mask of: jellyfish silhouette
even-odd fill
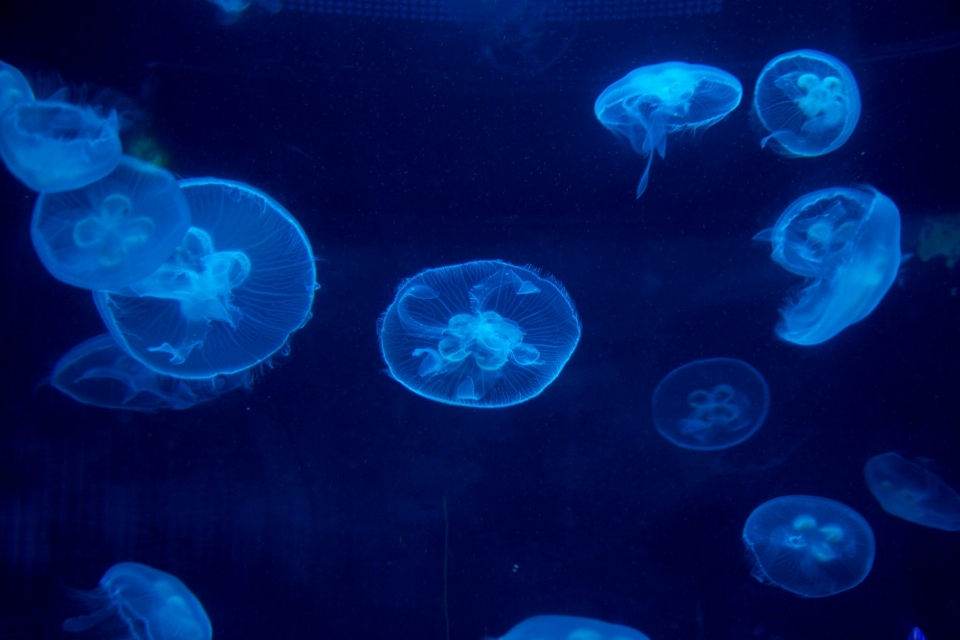
[[[896,205],[887,197],[871,187],[855,188],[834,187],[809,193],[794,201],[782,214],[773,228],[759,232],[754,239],[772,242],[772,259],[791,272],[809,279],[796,298],[781,310],[782,320],[777,328],[778,335],[785,340],[802,345],[812,345],[827,341],[848,326],[861,320],[871,313],[894,282],[900,263],[900,217]]]
[[[248,387],[252,384],[253,374],[248,370],[227,376],[217,376],[205,379],[181,379],[159,374],[121,350],[112,336],[106,333],[87,340],[73,348],[56,363],[51,379],[52,386],[80,403],[111,409],[150,412],[165,409],[183,410],[215,398],[239,387]]]
[[[654,151],[664,158],[667,135],[679,131],[704,129],[720,121],[739,105],[742,97],[742,84],[732,75],[715,67],[677,62],[667,62],[638,68],[605,89],[595,101],[595,115],[602,125],[616,134],[626,137],[636,152],[647,157],[647,164],[637,188],[637,198],[641,196],[647,187]]]
[[[79,106],[57,100],[26,100],[15,103],[0,114],[0,154],[10,172],[33,191],[52,192],[78,189],[99,180],[114,170],[121,158],[118,114],[113,110],[104,118],[93,108]]]
[[[245,184],[206,177],[178,182],[191,210],[192,225],[174,252],[154,273],[116,292],[97,291],[93,296],[103,320],[122,349],[156,372],[181,378],[204,378],[240,372],[266,361],[286,344],[290,334],[303,326],[309,318],[314,295],[316,274],[312,249],[300,225],[277,201]]]
[[[798,50],[779,55],[766,65],[759,76],[754,93],[754,110],[763,125],[770,133],[761,142],[762,147],[769,144],[774,151],[790,157],[823,155],[837,149],[850,137],[858,122],[861,106],[859,91],[852,72],[844,63],[829,54],[812,50]]]
[[[20,71],[16,68],[0,60],[0,115],[9,107],[20,102],[34,101],[34,95],[29,83]]]
[[[137,640],[211,640],[212,629],[208,616],[196,596],[175,576],[136,562],[124,562],[112,566],[101,579],[98,588],[81,595],[92,613],[64,620],[63,629],[68,632],[83,632],[97,627],[126,628],[127,634],[110,637]]]
[[[925,526],[948,531],[960,531],[960,496],[936,475],[923,467],[892,452],[870,458],[865,466],[865,483],[886,512],[908,521]]]
[[[401,283],[394,301],[379,321],[379,334],[382,353],[392,376],[411,391],[430,399],[450,404],[489,408],[513,405],[536,396],[557,377],[579,342],[580,324],[571,299],[559,283],[529,267],[519,267],[499,261],[479,261],[427,270]]]
[[[649,640],[648,636],[630,627],[605,622],[595,619],[562,615],[541,615],[526,619],[515,626],[506,634],[496,640]]]
[[[114,170],[104,178],[77,190],[40,194],[34,209],[31,231],[34,246],[43,264],[54,277],[71,285],[96,290],[114,290],[146,277],[158,269],[182,241],[190,224],[190,211],[185,198],[172,175],[158,167],[124,156]]]
[[[760,505],[748,517],[743,532],[743,540],[754,561],[753,576],[760,582],[774,585],[804,597],[825,597],[853,588],[861,582],[871,570],[875,553],[875,539],[870,526],[856,511],[841,503],[825,498],[801,495],[793,495],[776,498]]]

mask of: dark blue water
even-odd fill
[[[220,24],[215,6],[198,0],[7,1],[0,8],[0,59],[19,67],[38,87],[85,86],[90,100],[108,88],[126,98],[125,148],[145,139],[162,152],[165,166],[181,177],[215,176],[248,182],[275,197],[301,222],[319,259],[314,317],[255,386],[187,411],[142,415],[83,406],[41,383],[63,352],[104,329],[88,292],[58,283],[42,268],[29,243],[29,220],[35,195],[0,171],[2,302],[0,449],[0,638],[60,638],[69,588],[91,588],[115,562],[137,561],[177,575],[203,601],[217,638],[446,639],[500,636],[525,617],[549,613],[588,616],[635,627],[654,639],[905,639],[914,625],[936,640],[960,634],[960,534],[925,528],[888,515],[867,491],[861,470],[868,457],[889,451],[935,459],[944,481],[960,487],[960,270],[912,258],[873,315],[819,347],[796,347],[774,337],[778,306],[799,280],[783,271],[751,237],[801,194],[832,185],[873,184],[898,204],[904,224],[903,251],[912,253],[924,217],[960,213],[960,11],[944,0],[725,2],[719,14],[580,23],[567,51],[535,74],[494,67],[485,53],[490,33],[457,23],[360,18],[252,8],[232,25]],[[537,265],[563,282],[584,324],[581,342],[559,378],[538,398],[505,410],[472,410],[442,405],[414,395],[384,374],[375,327],[400,281],[424,269],[478,259]],[[753,580],[740,536],[747,515],[765,500],[790,493],[825,496],[852,506],[868,520],[877,538],[876,565],[862,584],[837,596],[808,600]],[[591,107],[600,90],[635,67],[674,59],[716,65],[742,79],[745,104],[704,134],[671,137],[640,202],[633,195],[644,161],[596,122]],[[787,160],[762,149],[747,109],[757,73],[772,56],[796,48],[823,49],[847,62],[859,82],[864,112],[850,141],[827,157]],[[652,390],[670,370],[694,359],[723,356],[748,360],[770,383],[772,405],[765,424],[751,440],[721,453],[678,449],[655,432],[649,407]]]

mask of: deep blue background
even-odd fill
[[[237,392],[193,410],[145,416],[81,406],[41,383],[61,354],[104,329],[87,292],[61,285],[42,270],[27,235],[34,195],[0,172],[2,294],[0,452],[0,638],[55,638],[70,609],[69,588],[91,588],[111,564],[132,559],[178,575],[205,604],[218,638],[444,639],[444,499],[449,523],[448,603],[451,639],[499,636],[527,616],[545,613],[584,615],[635,626],[654,639],[904,639],[915,624],[936,640],[960,634],[960,535],[923,528],[885,514],[863,485],[862,466],[869,456],[891,450],[935,459],[945,480],[960,487],[960,270],[912,259],[873,315],[822,346],[802,349],[776,340],[777,308],[798,279],[781,270],[751,237],[800,194],[825,186],[867,182],[889,195],[901,208],[907,253],[925,216],[960,212],[960,13],[950,1],[726,1],[719,15],[580,24],[575,41],[556,64],[537,75],[498,71],[482,56],[485,35],[466,25],[352,18],[253,8],[234,25],[221,25],[214,6],[200,0],[9,0],[0,7],[0,59],[21,68],[41,91],[85,85],[88,100],[105,99],[104,87],[129,96],[126,143],[147,136],[166,152],[169,169],[186,178],[209,175],[249,182],[277,198],[301,221],[319,260],[314,319],[292,339],[292,351],[248,393]],[[401,280],[427,268],[487,257],[539,266],[562,282],[578,306],[584,328],[581,343],[557,381],[531,402],[503,410],[464,410],[423,400],[385,375],[375,325]],[[739,536],[751,509],[773,497],[794,493],[820,494],[853,506],[870,522],[878,539],[875,569],[858,588],[826,599],[806,600],[754,581]],[[672,136],[641,201],[632,198],[644,161],[594,121],[592,102],[603,88],[637,66],[674,59],[717,65],[743,80],[746,104],[704,134]],[[762,149],[747,107],[758,70],[773,56],[794,48],[821,48],[847,61],[859,82],[864,107],[859,126],[844,147],[822,159],[784,160]],[[767,377],[773,398],[767,423],[750,441],[719,455],[680,450],[655,433],[648,408],[653,387],[670,370],[695,358],[742,357]]]

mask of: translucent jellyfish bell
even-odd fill
[[[654,150],[664,158],[667,135],[678,131],[706,128],[720,121],[739,105],[742,97],[742,84],[732,75],[715,67],[675,62],[639,67],[605,89],[595,101],[595,115],[604,127],[627,138],[636,152],[647,157],[647,165],[637,189],[637,197],[641,197],[647,186]]]
[[[777,586],[804,597],[826,597],[855,587],[866,577],[872,568],[875,552],[875,539],[869,524],[855,511],[842,503],[819,497],[796,495],[773,499],[757,507],[749,516],[743,530],[743,540],[755,563],[752,574],[758,581]]]
[[[182,378],[205,378],[242,371],[265,361],[285,345],[290,334],[304,325],[310,316],[315,287],[316,272],[312,250],[304,232],[293,216],[272,198],[246,184],[203,177],[178,183],[191,209],[192,225],[172,255],[151,275],[117,292],[96,292],[94,298],[101,315],[118,344],[133,357],[159,373]]]
[[[655,388],[652,401],[654,423],[661,435],[680,447],[696,450],[714,450],[728,448],[745,441],[759,429],[765,419],[770,402],[768,385],[761,375],[750,365],[738,359],[717,358],[691,362],[672,371]]]
[[[183,410],[215,398],[239,387],[249,387],[252,383],[253,374],[248,370],[227,376],[217,376],[205,379],[181,379],[159,374],[122,351],[110,334],[103,334],[85,341],[72,349],[56,363],[51,379],[52,386],[80,403],[111,409],[151,412],[163,409]]]
[[[782,320],[777,329],[778,335],[785,340],[802,345],[818,344],[830,339],[845,328],[870,314],[894,282],[900,263],[900,216],[896,206],[889,198],[870,187],[852,188],[835,187],[806,194],[792,203],[782,214],[773,228],[760,232],[754,239],[772,242],[772,259],[790,272],[806,277],[809,281],[799,293],[781,312]]]
[[[960,496],[936,475],[923,467],[892,452],[870,458],[865,466],[865,479],[870,491],[888,513],[917,524],[947,531],[960,531]]]
[[[0,60],[0,115],[9,107],[20,102],[30,101],[34,101],[34,94],[28,82],[21,72],[12,66]]]
[[[382,317],[379,326],[381,350],[392,376],[410,390],[427,398],[450,404],[491,408],[516,404],[536,396],[557,377],[579,342],[580,324],[571,299],[558,282],[529,268],[519,267],[499,261],[479,261],[427,270],[402,283],[393,302]]]
[[[860,94],[852,72],[844,63],[829,54],[812,50],[797,50],[779,55],[766,65],[759,76],[754,93],[754,109],[762,124],[771,133],[762,140],[762,146],[769,144],[778,153],[788,156],[816,156],[826,154],[840,147],[850,136],[857,124],[861,108]]]
[[[103,118],[93,109],[55,100],[31,100],[13,104],[0,115],[0,153],[9,171],[31,189],[42,193],[78,189],[99,180],[114,170],[121,158],[118,115],[113,111]]]
[[[86,615],[70,618],[63,622],[63,630],[69,632],[83,632],[105,624],[112,630],[126,626],[131,638],[157,640],[211,640],[212,629],[208,616],[196,596],[175,576],[136,562],[122,562],[111,567],[100,580],[99,587],[83,596],[92,613]]]
[[[630,627],[613,624],[594,619],[561,615],[542,615],[529,618],[514,626],[508,633],[495,640],[649,640],[648,636]]]
[[[31,228],[33,244],[43,264],[54,277],[71,285],[94,290],[114,290],[150,275],[170,256],[183,239],[190,224],[190,212],[186,199],[171,174],[153,165],[125,156],[114,170],[102,179],[76,190],[40,194],[34,209]]]

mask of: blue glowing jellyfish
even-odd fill
[[[72,349],[56,363],[51,379],[51,385],[80,403],[111,409],[151,412],[163,409],[183,410],[215,398],[239,387],[251,387],[253,374],[248,370],[227,376],[217,376],[205,379],[181,379],[159,374],[122,351],[109,333],[87,340]]]
[[[21,72],[16,68],[0,60],[0,115],[9,107],[20,102],[30,101],[34,101],[34,94],[28,82]]]
[[[731,447],[748,439],[760,428],[766,416],[770,402],[768,385],[761,375],[750,365],[738,359],[717,358],[690,362],[670,372],[655,388],[652,401],[654,423],[661,435],[680,447],[697,450],[716,450]]]
[[[428,398],[450,404],[490,408],[516,404],[536,396],[557,377],[579,342],[580,324],[571,299],[558,282],[530,268],[519,267],[499,261],[479,261],[427,270],[401,283],[394,301],[381,318],[379,329],[381,350],[392,376],[411,391]]]
[[[762,583],[775,585],[804,597],[826,597],[852,588],[862,582],[872,568],[875,552],[875,539],[870,526],[856,511],[841,503],[825,498],[801,495],[794,495],[773,499],[757,507],[749,516],[743,530],[743,540],[754,561],[753,576]]]
[[[782,320],[777,329],[778,335],[785,340],[802,345],[812,345],[827,341],[845,328],[870,314],[894,282],[900,263],[900,217],[897,207],[889,198],[870,187],[856,188],[835,187],[806,194],[795,201],[784,211],[773,228],[760,232],[754,239],[772,242],[772,259],[791,272],[808,278],[807,285],[781,310]]]
[[[300,225],[280,204],[262,192],[242,183],[209,178],[185,180],[179,183],[191,211],[192,224],[179,246],[160,268],[150,275],[117,292],[95,292],[94,298],[103,320],[121,348],[155,371],[180,378],[205,378],[239,372],[266,361],[286,344],[289,336],[308,321],[314,296],[316,273],[312,249]]]
[[[757,81],[754,97],[754,109],[762,124],[771,133],[762,140],[762,146],[770,145],[776,152],[789,157],[823,155],[840,147],[850,136],[857,124],[861,108],[860,96],[854,76],[846,65],[832,55],[812,50],[798,50],[777,56],[764,67]]]
[[[641,197],[647,186],[654,150],[664,158],[667,134],[680,131],[707,128],[720,121],[739,105],[742,97],[742,84],[731,74],[711,66],[689,64],[682,62],[668,62],[637,68],[605,89],[595,101],[595,115],[604,127],[627,138],[636,152],[647,157],[647,165],[637,189],[637,197]]]
[[[55,278],[75,286],[96,290],[114,290],[146,277],[158,269],[182,241],[190,225],[190,211],[185,198],[172,175],[158,167],[124,156],[112,173],[91,184],[76,190],[40,194],[34,209],[31,231],[34,246],[43,264]]]
[[[110,637],[134,640],[211,640],[212,629],[208,616],[196,596],[175,576],[136,562],[124,562],[112,566],[101,579],[98,588],[82,595],[92,612],[86,615],[70,618],[64,621],[63,630],[69,632],[83,632],[106,624],[112,629],[126,627],[127,633]]]
[[[870,458],[865,466],[865,480],[870,491],[888,513],[917,524],[948,531],[960,531],[960,496],[936,475],[918,464],[906,460],[898,454],[891,452]]]
[[[102,178],[114,170],[121,158],[118,114],[113,110],[104,118],[94,108],[78,106],[57,100],[26,100],[12,105],[0,115],[0,153],[9,171],[31,189],[40,192],[51,192],[78,189]]]
[[[595,619],[561,615],[541,615],[526,619],[515,626],[506,634],[496,640],[649,640],[648,636],[630,627],[605,622]]]

